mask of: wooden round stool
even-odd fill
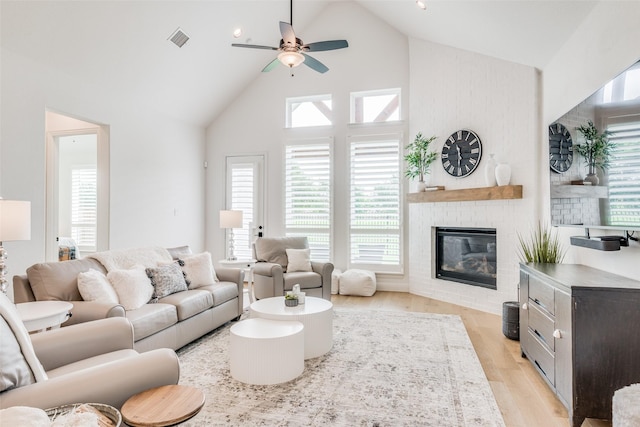
[[[186,420],[197,414],[203,406],[205,401],[205,396],[200,390],[194,387],[181,385],[166,385],[147,390],[137,394],[128,399],[121,408],[121,413],[124,421],[129,425],[135,427],[157,427],[173,425]]]

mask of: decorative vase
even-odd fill
[[[296,307],[298,304],[298,299],[285,299],[285,305],[288,307]]]
[[[596,173],[595,169],[595,165],[591,164],[589,164],[588,168],[588,172],[586,176],[583,181],[586,183],[586,182],[591,183],[591,185],[595,186],[599,184],[599,179]]]
[[[423,180],[417,182],[417,192],[424,192],[426,188],[426,184]]]
[[[509,164],[505,163],[501,163],[496,166],[495,171],[495,176],[496,182],[498,186],[504,186],[509,185],[511,174],[511,168]]]
[[[494,154],[492,153],[485,167],[484,173],[485,177],[486,185],[488,187],[496,186],[496,177],[495,172],[496,166],[496,162],[494,158]]]

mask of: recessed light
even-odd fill
[[[242,29],[240,28],[236,28],[235,30],[234,28],[233,34],[234,38],[238,38],[242,36]]]
[[[416,6],[423,10],[426,10],[426,3],[422,0],[416,0]]]

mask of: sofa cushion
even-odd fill
[[[79,273],[88,271],[92,269],[105,273],[106,271],[100,262],[91,258],[84,258],[80,259],[72,260],[61,262],[51,262],[35,264],[27,269],[26,273],[35,298],[39,301],[50,300],[73,301],[81,300],[82,298],[78,289],[77,278]]]
[[[182,269],[185,274],[190,289],[195,289],[204,286],[215,284],[218,280],[212,261],[211,255],[208,251],[202,253],[182,258],[178,260]]]
[[[184,274],[180,267],[177,263],[173,262],[171,263],[151,268],[146,268],[146,273],[149,278],[154,289],[153,298],[162,298],[177,292],[187,291],[187,284],[185,280]]]
[[[174,305],[161,303],[155,303],[151,304],[145,304],[140,308],[126,312],[126,316],[131,322],[134,328],[134,340],[138,341],[169,327],[177,323],[177,310]]]
[[[213,306],[215,307],[220,305],[235,298],[239,297],[238,288],[238,284],[231,282],[217,282],[216,284],[202,287],[198,290],[205,290],[209,292],[213,297]]]
[[[115,290],[105,275],[99,271],[92,269],[86,272],[79,273],[78,278],[78,288],[83,300],[86,301],[94,301],[118,304],[119,300]]]
[[[299,249],[304,249],[308,248],[308,241],[306,237],[284,237],[280,238],[257,238],[254,245],[256,261],[261,262],[267,262],[280,264],[284,268],[286,268],[288,260],[286,254],[286,248]]]
[[[204,311],[212,307],[214,302],[213,295],[209,292],[199,289],[175,293],[161,299],[158,302],[165,304],[170,304],[176,307],[178,321],[181,321]]]
[[[290,273],[286,273],[283,275],[284,283],[284,289],[289,291],[293,289],[293,285],[298,284],[300,285],[301,290],[308,289],[317,288],[322,287],[322,277],[320,274],[313,272],[292,272]]]
[[[167,250],[171,256],[173,260],[177,260],[177,259],[192,255],[192,251],[191,248],[187,245],[183,246],[170,248],[167,248]]]
[[[144,266],[140,266],[127,270],[113,270],[108,273],[107,277],[117,293],[119,301],[127,311],[137,309],[144,305],[151,300],[154,290],[150,280],[147,275]]]

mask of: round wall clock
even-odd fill
[[[573,159],[573,144],[571,136],[569,132],[565,126],[559,123],[555,123],[549,126],[549,162],[551,170],[560,173],[566,172],[571,167]]]
[[[480,138],[473,131],[467,130],[458,130],[451,135],[444,143],[441,155],[442,165],[446,172],[455,177],[464,177],[470,175],[477,167],[480,161],[482,153],[482,144]]]

